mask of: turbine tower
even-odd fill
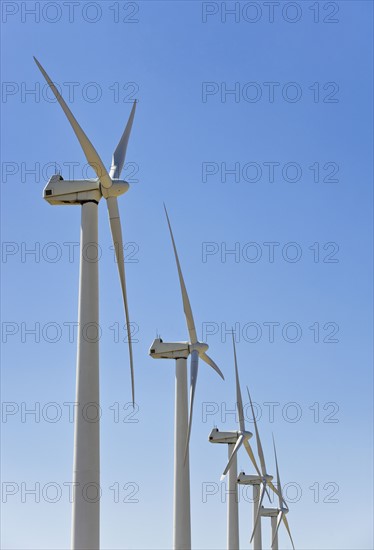
[[[189,550],[191,546],[190,490],[189,459],[189,444],[193,414],[193,409],[198,369],[199,357],[210,366],[224,379],[223,374],[213,360],[207,355],[208,345],[198,341],[193,315],[183,276],[168,214],[164,204],[165,212],[173,247],[178,272],[184,310],[190,342],[164,343],[161,338],[154,339],[149,352],[150,356],[156,359],[176,359],[175,382],[175,417],[174,440],[174,500],[173,549],[178,550]],[[190,389],[189,412],[188,409],[187,370],[187,358],[191,354],[190,381]]]
[[[76,496],[73,500],[71,549],[76,550],[98,550],[100,546],[100,447],[99,408],[99,344],[98,340],[99,316],[98,262],[98,203],[102,197],[106,198],[112,235],[117,261],[127,326],[131,376],[132,398],[134,404],[134,375],[130,323],[126,289],[123,244],[117,197],[125,193],[129,187],[128,183],[119,179],[125,160],[126,151],[135,113],[136,103],[134,102],[129,119],[123,134],[113,155],[110,174],[106,169],[96,150],[80,126],[54,84],[38,61],[33,58],[50,87],[71,125],[82,148],[88,163],[95,171],[97,179],[78,181],[66,181],[59,175],[52,176],[44,190],[44,197],[51,205],[81,205],[81,215],[80,270],[78,319],[79,325],[76,380],[76,402],[74,450],[73,480]]]
[[[262,507],[261,512],[261,517],[269,517],[271,521],[271,539],[272,541],[271,546],[271,550],[278,550],[279,546],[278,545],[278,535],[276,531],[277,520],[278,512],[278,508],[268,508]]]
[[[217,428],[213,429],[209,436],[210,443],[228,444],[228,463],[221,479],[228,473],[228,491],[227,514],[227,550],[239,550],[239,526],[238,503],[237,478],[237,452],[243,443],[245,447],[250,449],[250,456],[254,457],[248,441],[252,437],[252,433],[246,430],[245,426],[243,406],[238,370],[234,334],[232,332],[236,386],[236,401],[239,423],[239,431],[221,432]]]

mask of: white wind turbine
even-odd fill
[[[79,286],[79,309],[78,313],[79,331],[77,357],[76,392],[77,411],[75,417],[74,457],[73,480],[75,491],[72,514],[72,533],[71,546],[73,550],[97,550],[100,546],[100,438],[98,407],[99,403],[99,355],[98,328],[99,318],[98,265],[98,203],[102,197],[106,198],[112,236],[116,254],[126,319],[131,375],[132,397],[134,403],[134,376],[130,324],[126,289],[123,244],[117,197],[125,193],[129,187],[128,183],[119,179],[125,160],[126,151],[135,113],[136,103],[134,102],[130,116],[123,134],[113,155],[111,168],[109,174],[100,157],[73,115],[54,84],[38,61],[34,58],[36,63],[57,99],[72,127],[84,152],[88,163],[95,171],[97,179],[77,181],[67,181],[58,175],[52,176],[44,190],[44,197],[51,205],[81,205],[80,281]],[[96,251],[95,257],[89,257],[88,249],[93,247]],[[83,333],[83,327],[94,329],[89,335]],[[90,412],[94,408],[95,414]]]
[[[237,453],[242,444],[245,446],[252,460],[256,462],[251,448],[248,441],[252,437],[252,433],[246,430],[245,426],[243,406],[238,370],[234,333],[232,333],[236,386],[236,401],[239,423],[239,431],[222,432],[216,428],[212,430],[209,436],[209,441],[212,443],[228,444],[228,463],[221,479],[228,473],[228,491],[227,514],[227,546],[228,550],[237,550],[239,547],[239,527],[238,504],[237,477]]]
[[[178,272],[184,310],[190,341],[186,342],[166,343],[160,338],[154,339],[149,352],[152,358],[176,359],[175,388],[175,421],[174,444],[174,517],[173,548],[177,550],[187,550],[191,548],[190,490],[189,461],[189,443],[193,414],[194,399],[198,372],[198,362],[200,358],[210,366],[224,379],[223,374],[215,363],[206,353],[208,345],[198,341],[193,315],[184,280],[167,211],[164,205],[167,220],[173,247]],[[190,383],[190,400],[188,413],[187,376],[187,358],[191,354]]]
[[[257,475],[247,475],[243,472],[240,473],[237,480],[239,484],[252,485],[253,487],[253,529],[250,541],[251,543],[253,540],[253,550],[262,550],[261,519],[261,508],[265,493],[269,494],[267,490],[268,486],[278,496],[278,491],[272,482],[273,477],[267,473],[264,455],[260,437],[257,425],[256,417],[254,413],[253,405],[249,391],[247,386],[247,388],[255,430],[257,447],[257,451],[260,459],[261,471],[258,468],[255,459],[250,456],[252,462],[256,469]]]
[[[261,511],[261,515],[264,517],[271,517],[272,538],[271,549],[274,550],[278,550],[278,533],[279,527],[282,521],[283,521],[291,541],[293,549],[295,549],[288,521],[286,515],[289,511],[287,504],[284,499],[282,493],[282,489],[279,472],[276,448],[275,446],[274,435],[273,438],[273,445],[275,458],[277,479],[277,485],[279,508],[263,508]]]

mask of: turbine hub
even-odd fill
[[[246,430],[242,431],[237,433],[242,435],[243,435],[246,440],[250,439],[253,435],[252,432],[250,432]]]
[[[194,352],[192,351],[197,351],[199,355],[206,352],[209,348],[209,347],[207,344],[198,342],[197,343],[191,344],[189,344],[190,353]]]
[[[103,188],[101,185],[101,190],[105,198],[112,197],[116,197],[120,196],[124,194],[128,191],[129,187],[129,185],[126,181],[122,180],[118,180],[114,179],[111,187],[109,189]]]

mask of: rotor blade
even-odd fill
[[[245,439],[243,443],[252,462],[255,468],[258,475],[258,476],[262,478],[262,475],[256,461],[254,454],[250,445],[247,439]],[[268,481],[267,483],[272,489],[275,493],[277,493],[276,489],[272,483]],[[266,493],[271,503],[270,493],[269,495],[269,493],[267,487],[266,489]]]
[[[224,381],[224,377],[221,371],[214,361],[213,361],[205,352],[200,354],[200,358],[215,370]]]
[[[252,463],[255,468],[257,473],[259,477],[262,477],[262,475],[258,466],[253,452],[248,440],[244,440],[244,445],[246,449]]]
[[[226,476],[238,451],[244,440],[244,435],[240,435],[236,442],[236,443],[230,457],[227,465],[221,477],[221,480]]]
[[[130,362],[132,394],[133,405],[135,402],[134,370],[133,363],[133,357],[131,335],[126,286],[125,276],[124,255],[122,233],[117,200],[117,197],[109,197],[107,200],[108,211],[112,236],[117,262],[122,292],[125,311],[127,332],[128,334],[128,342]]]
[[[134,119],[137,101],[135,100],[126,126],[124,131],[112,157],[112,163],[110,171],[110,177],[118,179],[120,177],[125,161],[127,147]]]
[[[252,541],[254,536],[258,521],[261,515],[261,508],[264,497],[266,490],[266,482],[262,484],[261,489],[261,495],[259,501],[258,508],[254,525],[252,535],[250,541],[251,543]]]
[[[197,377],[198,373],[198,367],[199,355],[196,349],[191,354],[190,387],[190,404],[189,413],[188,430],[186,444],[184,462],[185,463],[188,454],[192,423],[193,413],[193,407],[195,394]]]
[[[243,407],[242,397],[241,392],[239,379],[237,361],[235,341],[234,334],[232,330],[232,335],[234,355],[235,372],[236,380],[236,397],[237,405],[239,420],[240,429],[243,433],[245,431],[245,427]]]
[[[101,159],[96,150],[84,132],[72,113],[54,84],[46,72],[36,58],[34,56],[34,59],[38,67],[51,89],[69,121],[83,150],[87,160],[88,164],[92,167],[100,181],[103,188],[110,188],[112,184],[112,181]]]
[[[175,243],[172,231],[170,222],[166,208],[164,203],[164,207],[168,224],[173,246],[179,277],[183,304],[190,340],[192,344],[197,342],[197,336],[191,307],[182,273]]]
[[[265,462],[264,455],[257,425],[252,402],[248,387],[247,386],[247,390],[250,402],[254,424],[256,436],[257,446],[259,456],[263,475],[266,475],[266,467]]]
[[[295,550],[294,542],[293,541],[289,526],[288,521],[286,515],[287,514],[283,514],[283,521],[284,523],[290,538],[292,544],[293,550]]]
[[[278,490],[271,481],[268,481],[267,483],[268,487],[278,496],[279,499],[279,492]],[[270,497],[269,495],[269,500],[271,501]]]
[[[282,508],[283,506],[283,500],[281,483],[280,478],[278,465],[276,448],[275,444],[274,435],[272,435],[273,439],[273,445],[275,458],[276,466],[277,483],[278,491],[279,507]]]
[[[277,536],[280,524],[282,520],[282,518],[284,514],[285,513],[281,510],[278,514],[276,527],[274,535],[272,540],[271,547],[273,547],[275,540]]]

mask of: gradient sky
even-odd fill
[[[132,189],[119,201],[126,247],[129,303],[138,341],[134,346],[138,411],[130,418],[130,379],[119,283],[104,203],[100,205],[100,290],[102,427],[101,432],[102,488],[101,544],[103,549],[169,549],[172,539],[174,363],[151,360],[147,351],[157,333],[170,342],[187,338],[175,263],[161,202],[167,203],[199,335],[206,338],[211,354],[227,376],[224,383],[202,363],[199,373],[191,447],[192,541],[198,550],[226,547],[226,506],[220,476],[226,462],[226,448],[208,444],[210,428],[236,429],[234,384],[233,353],[227,333],[234,325],[243,395],[247,384],[258,407],[259,427],[270,471],[275,474],[270,433],[275,432],[282,482],[287,485],[290,524],[297,549],[372,549],[372,169],[373,151],[372,128],[372,2],[276,2],[272,18],[267,3],[175,2],[60,2],[2,2],[2,295],[2,483],[3,549],[62,549],[69,548],[71,509],[67,484],[72,478],[73,428],[66,403],[74,401],[76,338],[68,333],[77,316],[80,208],[51,207],[42,198],[42,190],[57,162],[67,180],[72,163],[77,163],[74,178],[83,178],[84,155],[59,106],[52,102],[31,55],[35,55],[61,89],[70,107],[108,166],[130,111],[132,98],[139,100],[125,171]],[[252,506],[243,494],[240,507],[241,548],[249,548]],[[238,468],[253,472],[244,450],[240,455]],[[40,502],[25,491],[40,483]],[[264,547],[269,546],[270,526],[264,519]],[[40,406],[40,421],[24,411]],[[280,547],[290,549],[290,542],[281,530]],[[62,488],[59,501],[52,504],[57,488]],[[236,15],[224,12],[236,6]],[[35,327],[38,335],[25,332]]]

